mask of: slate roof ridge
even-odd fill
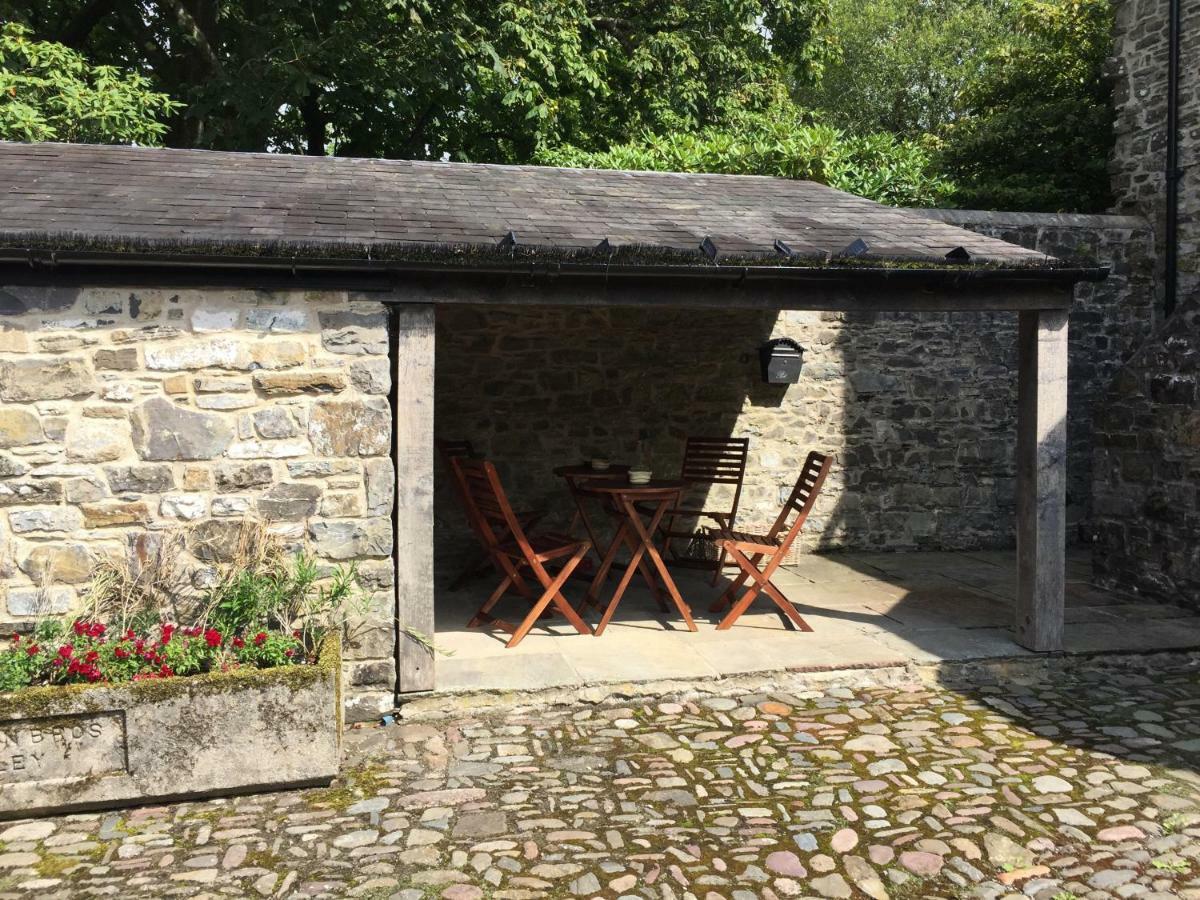
[[[106,244],[185,250],[187,244],[245,249],[257,242],[274,245],[416,248],[473,246],[482,254],[505,252],[495,245],[511,231],[525,253],[568,254],[610,239],[614,245],[647,250],[646,265],[666,264],[652,252],[694,254],[698,266],[712,263],[698,248],[709,237],[721,258],[778,257],[780,242],[808,260],[836,257],[861,238],[869,248],[860,263],[902,260],[949,266],[947,254],[962,246],[969,252],[966,264],[1051,269],[1061,264],[1052,257],[938,221],[917,210],[886,206],[815,182],[767,176],[594,169],[429,160],[394,160],[105,145],[0,143],[0,204],[4,205],[3,245],[19,246],[23,236],[53,239],[59,249],[101,250]]]

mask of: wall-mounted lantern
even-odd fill
[[[763,381],[769,384],[794,384],[799,382],[803,360],[804,349],[797,341],[787,338],[778,338],[766,342],[759,349]]]

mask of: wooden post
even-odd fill
[[[431,690],[434,686],[434,656],[430,645],[434,635],[433,533],[434,389],[435,338],[433,304],[398,305],[392,319],[392,355],[395,403],[395,543],[397,692],[402,693]]]
[[[1017,643],[1033,651],[1057,651],[1062,649],[1065,598],[1066,551],[1066,435],[1068,340],[1068,313],[1064,310],[1039,310],[1019,312],[1019,354],[1017,464],[1017,525],[1018,581],[1015,630]]]

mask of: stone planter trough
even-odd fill
[[[37,688],[0,695],[0,819],[303,786],[327,785],[338,773],[342,719],[339,641],[327,638],[316,665],[230,672],[114,685],[83,685]]]

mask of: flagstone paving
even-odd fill
[[[619,708],[578,705],[408,723],[351,733],[345,778],[333,788],[0,824],[0,897],[150,897],[191,896],[429,898],[645,897],[741,900],[801,897],[840,898],[1200,898],[1200,673],[1180,670],[1152,673],[1102,669],[1053,682],[955,690],[928,686],[820,690],[648,701]]]

